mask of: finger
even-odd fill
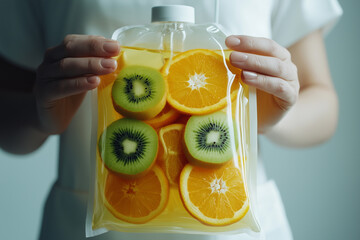
[[[273,40],[265,38],[254,37],[239,35],[241,36],[236,36],[232,35],[227,38],[225,42],[228,47],[233,50],[243,52],[251,53],[260,55],[271,56],[283,60],[287,60],[291,59],[291,55],[287,49],[281,46]]]
[[[44,62],[54,62],[66,57],[112,57],[118,55],[120,49],[119,45],[117,41],[110,40],[100,36],[76,35],[67,35],[61,44],[53,48],[48,49],[45,54]]]
[[[59,61],[52,63],[42,64],[38,72],[40,78],[48,79],[55,78],[70,78],[83,75],[102,75],[114,72],[117,66],[117,63],[115,59],[107,58],[103,58],[89,57],[87,58],[64,58]]]
[[[274,57],[270,57],[252,54],[233,51],[230,56],[230,61],[233,66],[246,70],[257,72],[263,74],[281,78],[287,80],[291,80],[296,78],[296,68],[294,64],[290,61],[286,61],[286,62]]]
[[[93,89],[97,87],[100,83],[100,78],[97,76],[90,76],[88,77],[71,78],[69,79],[56,80],[49,82],[45,83],[42,87],[42,92],[45,94],[41,97],[46,101],[53,101],[67,97],[85,92]]]
[[[294,82],[289,82],[279,78],[275,77],[268,76],[252,72],[246,71],[242,72],[243,77],[243,81],[247,84],[270,94],[282,100],[283,107],[285,108],[294,105],[298,97],[298,93],[299,89],[298,85]]]

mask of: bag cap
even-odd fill
[[[181,22],[194,23],[195,21],[195,12],[193,7],[184,5],[165,5],[161,6],[156,6],[152,8],[152,17],[151,21],[154,22]]]

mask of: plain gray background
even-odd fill
[[[275,145],[263,138],[260,139],[261,151],[269,177],[275,179],[281,192],[295,240],[333,240],[346,239],[353,240],[360,239],[360,157],[358,157],[360,150],[359,138],[360,134],[360,97],[359,93],[360,85],[359,70],[360,64],[360,16],[357,12],[360,8],[360,1],[354,0],[340,1],[344,11],[344,15],[333,31],[327,36],[326,43],[330,67],[339,97],[340,103],[340,115],[338,128],[334,137],[325,144],[310,149],[287,149]],[[21,239],[32,240],[37,239],[41,218],[42,206],[48,191],[56,176],[57,166],[56,158],[58,137],[51,137],[38,151],[26,156],[13,156],[0,151],[0,239],[15,240]]]

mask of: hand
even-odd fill
[[[99,85],[100,81],[99,75],[107,74],[113,72],[117,67],[117,60],[110,58],[119,55],[120,48],[117,42],[98,36],[76,35],[67,35],[61,44],[46,51],[43,62],[37,69],[37,77],[34,90],[35,94],[38,114],[39,129],[48,134],[57,134],[63,132],[67,127],[80,105],[87,91],[94,89]]]
[[[290,54],[286,49],[270,39],[246,36],[229,36],[226,40],[226,45],[231,49],[235,51],[230,54],[230,61],[232,65],[243,70],[242,77],[243,82],[249,85],[257,88],[258,112],[258,128],[260,133],[264,133],[277,123],[284,115],[297,101],[299,94],[299,81],[296,66],[292,63]]]

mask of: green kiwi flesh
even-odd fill
[[[108,169],[123,176],[134,177],[140,175],[150,169],[154,162],[157,156],[158,146],[158,137],[156,132],[150,125],[138,120],[128,118],[124,118],[111,123],[102,133],[98,143],[100,155],[104,163]]]
[[[144,66],[131,65],[122,69],[114,83],[112,89],[112,96],[114,107],[121,115],[132,118],[143,120],[149,119],[156,116],[164,108],[166,101],[166,97],[165,93],[166,89],[165,81],[161,73],[156,69]]]
[[[232,146],[230,132],[230,131],[234,131],[228,127],[227,115],[222,112],[216,112],[208,115],[194,116],[190,117],[186,125],[184,135],[185,154],[190,162],[197,165],[215,167],[224,164],[233,158]]]

